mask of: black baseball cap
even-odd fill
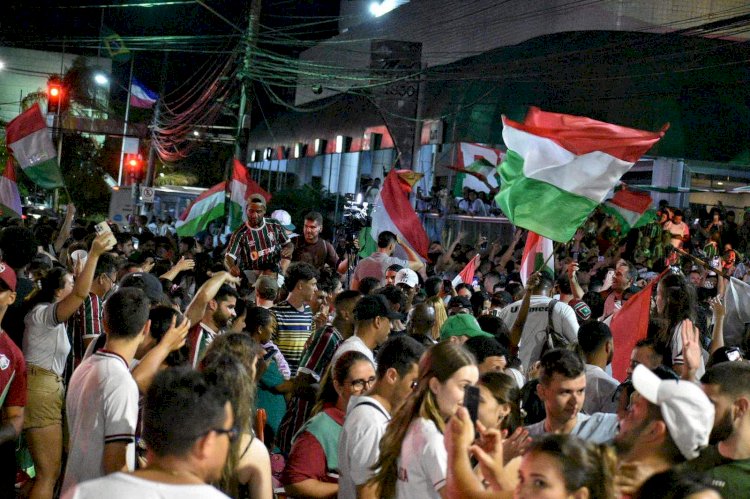
[[[354,316],[356,321],[369,320],[378,317],[385,317],[389,319],[403,319],[402,314],[392,310],[388,301],[383,295],[376,294],[374,295],[368,295],[361,298],[353,310]]]
[[[135,272],[126,275],[120,280],[119,287],[133,287],[141,289],[152,303],[164,302],[166,299],[160,280],[153,274],[144,272]]]

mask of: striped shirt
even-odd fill
[[[242,270],[260,270],[261,266],[265,266],[269,264],[279,264],[281,257],[281,248],[289,242],[289,238],[280,223],[274,219],[264,218],[260,228],[251,228],[246,222],[233,232],[230,238],[226,253],[235,259],[237,266]]]
[[[101,299],[94,293],[90,292],[81,305],[77,310],[72,317],[68,328],[68,332],[72,348],[72,355],[69,359],[69,363],[73,362],[68,371],[72,373],[72,369],[78,366],[82,360],[85,352],[85,340],[93,339],[103,333],[102,317],[103,309],[101,303]]]
[[[291,377],[295,377],[307,342],[311,334],[312,324],[312,314],[309,305],[305,304],[302,310],[295,309],[288,301],[283,301],[270,309],[275,315],[277,322],[277,329],[272,335],[272,340],[277,346],[289,364]]]
[[[310,374],[319,382],[324,372],[330,364],[334,353],[343,340],[341,333],[331,324],[317,330],[310,338],[304,348],[304,353],[299,368],[299,372]],[[315,401],[293,395],[288,404],[278,432],[277,445],[283,453],[288,453],[291,448],[293,438],[309,418]]]
[[[197,368],[199,363],[205,354],[208,347],[217,335],[218,334],[201,322],[191,328],[188,334],[187,342],[189,349],[189,361],[193,368]]]

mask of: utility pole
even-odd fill
[[[240,160],[243,164],[246,162],[247,136],[250,128],[252,103],[253,98],[250,75],[250,69],[253,57],[253,53],[256,47],[258,34],[261,6],[261,0],[250,0],[250,8],[247,31],[245,35],[245,54],[243,60],[243,67],[239,75],[241,86],[241,94],[238,118],[238,124],[235,142],[235,157]]]
[[[151,134],[152,139],[149,151],[145,184],[148,188],[154,186],[155,169],[156,149],[153,138],[154,130],[157,126],[164,97],[165,91],[169,52],[164,51],[163,57],[159,96],[156,105],[152,121]]]

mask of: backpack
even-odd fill
[[[549,350],[560,348],[566,348],[571,342],[563,335],[555,330],[553,324],[553,311],[555,306],[559,301],[555,299],[551,299],[548,306],[548,322],[545,331],[546,335],[539,358],[540,360]]]

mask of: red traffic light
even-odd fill
[[[61,83],[58,78],[54,77],[48,81],[47,88],[47,109],[48,113],[56,113],[60,110],[63,94],[63,88]]]

